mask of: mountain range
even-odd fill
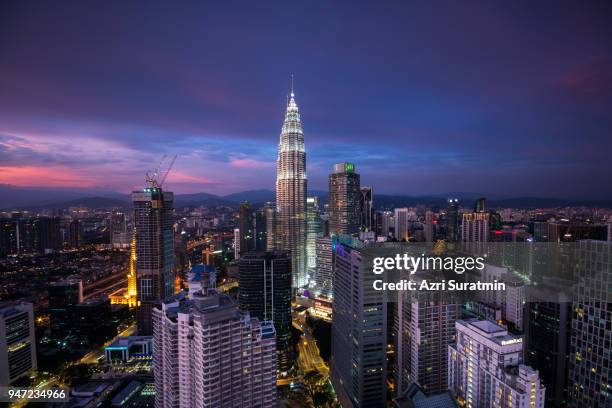
[[[122,208],[128,211],[131,207],[130,195],[97,189],[24,188],[7,185],[0,185],[0,209],[6,210],[21,209],[38,210],[44,208],[55,209],[82,206],[93,208]],[[244,201],[248,201],[256,208],[268,201],[274,201],[275,197],[274,191],[268,190],[251,190],[225,195],[216,195],[204,192],[188,194],[175,194],[175,208],[219,205],[236,206]],[[446,197],[453,197],[458,198],[462,206],[471,207],[476,199],[487,195],[476,193],[466,193],[456,192],[423,196],[417,196],[378,194],[374,192],[374,207],[388,209],[421,205],[433,208],[441,208],[446,206]],[[548,208],[568,206],[587,206],[612,208],[612,200],[578,200],[554,198],[532,197],[516,197],[506,198],[495,197],[487,200],[487,208]],[[309,196],[318,196],[321,203],[327,203],[327,191],[311,190]]]

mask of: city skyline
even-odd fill
[[[374,185],[376,193],[418,195],[474,190],[489,195],[608,198],[610,193],[598,187],[612,180],[612,170],[607,164],[612,93],[612,49],[607,5],[561,5],[551,15],[545,5],[527,9],[515,4],[499,8],[450,5],[435,11],[426,6],[392,4],[389,11],[373,6],[353,7],[286,4],[237,16],[231,29],[219,23],[228,12],[206,4],[167,11],[153,6],[143,10],[135,5],[115,5],[107,11],[78,3],[68,12],[17,5],[6,6],[0,70],[0,183],[20,186],[83,187],[124,192],[143,185],[144,172],[164,154],[180,156],[167,181],[168,189],[178,193],[205,192],[222,194],[253,189],[273,189],[279,120],[289,89],[289,76],[294,72],[308,140],[308,175],[311,190],[324,190],[334,162],[353,161],[360,167],[364,185]],[[142,24],[133,24],[136,15],[142,16]],[[95,21],[86,17],[95,12]]]

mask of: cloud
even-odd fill
[[[243,169],[266,169],[274,166],[274,162],[264,161],[260,161],[255,159],[247,158],[240,158],[232,157],[229,162],[230,166],[234,168]]]

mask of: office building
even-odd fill
[[[359,206],[361,215],[360,218],[361,219],[360,226],[362,231],[373,231],[375,226],[374,223],[373,195],[372,187],[361,187],[360,192],[360,202]]]
[[[544,408],[545,388],[541,383],[538,372],[523,364],[523,337],[510,334],[506,328],[488,320],[469,319],[456,321],[456,343],[449,345],[449,360],[448,387],[455,395],[461,406],[477,408],[499,407],[520,408],[525,407]]]
[[[317,260],[315,276],[315,283],[316,293],[320,296],[331,298],[333,295],[332,287],[333,283],[332,281],[333,275],[333,260],[332,237],[321,235],[316,238],[316,256]]]
[[[308,276],[309,284],[314,277],[316,270],[316,264],[317,260],[316,253],[316,242],[317,236],[322,233],[322,224],[320,216],[319,200],[316,196],[307,198],[307,227],[306,250],[307,258]]]
[[[455,242],[459,239],[458,235],[459,209],[459,200],[456,198],[449,198],[447,201],[447,209],[445,217],[445,225],[446,241],[451,242]]]
[[[306,156],[302,126],[299,110],[292,89],[281,132],[278,150],[276,187],[277,244],[280,250],[289,251],[292,261],[293,287],[303,287],[308,284],[307,275],[306,250],[306,203],[307,191]]]
[[[70,247],[74,248],[78,248],[83,242],[83,226],[81,220],[75,219],[70,222],[69,227],[69,243]]]
[[[269,251],[273,251],[279,248],[277,228],[277,220],[275,203],[271,202],[266,202],[261,210],[264,212],[266,221],[266,229],[267,233],[266,238],[266,246],[265,250]]]
[[[374,290],[372,284],[377,275],[372,273],[372,261],[362,252],[363,242],[349,236],[340,236],[339,241],[335,243],[332,318],[332,348],[330,364],[332,383],[340,403],[344,408],[377,408],[386,406],[387,386],[387,303],[382,292]]]
[[[173,212],[173,193],[164,191],[153,182],[149,187],[132,193],[136,242],[136,265],[137,293],[139,304],[137,314],[138,331],[140,335],[150,335],[152,330],[151,319],[151,310],[155,304],[173,295],[175,291]]]
[[[434,222],[435,224],[434,215],[431,210],[426,210],[424,223],[423,228],[424,233],[425,241],[429,243],[434,241],[435,235],[435,227]]]
[[[276,350],[275,331],[272,323],[263,322],[240,310],[229,296],[212,291],[187,300],[179,296],[156,307],[153,311],[153,350],[153,370],[155,378],[155,408],[276,407]]]
[[[526,363],[538,370],[541,378],[546,387],[546,407],[559,408],[566,407],[568,402],[568,384],[570,351],[570,342],[572,319],[572,303],[564,293],[557,293],[551,297],[552,302],[532,302],[527,304],[527,315],[525,331],[526,350],[525,355]],[[553,290],[557,290],[559,284],[553,285]],[[571,282],[567,282],[566,287],[571,287]],[[547,284],[543,283],[541,287]]]
[[[275,327],[278,351],[278,368],[280,373],[286,373],[291,367],[293,363],[293,354],[291,348],[291,299],[292,295],[291,278],[291,259],[284,252],[250,252],[242,255],[238,263],[239,271],[239,305],[241,310],[248,311],[251,316],[263,321],[272,321]]]
[[[255,251],[267,251],[268,233],[267,211],[265,206],[258,210],[255,214],[255,224],[254,228],[255,242]],[[273,234],[273,231],[269,232]]]
[[[53,252],[62,248],[62,239],[60,231],[60,219],[57,217],[39,217],[34,219],[35,239],[35,249],[42,254]]]
[[[576,408],[600,408],[612,406],[612,368],[610,364],[610,356],[612,340],[612,292],[609,287],[612,282],[612,242],[586,240],[578,243],[576,262],[576,276],[577,284],[574,289],[572,328],[569,365],[569,405]]]
[[[396,208],[394,211],[394,237],[399,241],[408,241],[410,238],[410,227],[412,222],[416,221],[416,213],[413,209],[407,208]]]
[[[59,339],[68,335],[73,329],[73,307],[83,301],[83,286],[81,278],[73,277],[57,282],[49,284],[48,288],[49,314],[49,323],[51,334],[54,338]]]
[[[239,211],[238,225],[239,233],[239,254],[241,254],[254,250],[255,246],[255,238],[253,214],[251,207],[248,201],[246,201],[241,204]]]
[[[6,386],[21,377],[35,372],[37,368],[36,347],[34,324],[33,306],[31,303],[9,302],[0,302],[0,386]]]
[[[241,242],[240,235],[240,229],[235,227],[234,232],[234,241],[233,239],[234,247],[234,259],[239,259],[240,257],[241,250],[240,246]]]
[[[328,205],[330,232],[332,235],[355,234],[359,232],[360,226],[360,178],[359,174],[355,173],[355,165],[352,163],[341,163],[333,165],[333,173],[329,175],[329,190]]]

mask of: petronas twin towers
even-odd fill
[[[281,132],[278,150],[276,188],[276,241],[279,249],[290,251],[292,260],[293,288],[305,287],[308,283],[306,255],[306,203],[307,191],[306,156],[302,126],[299,112],[292,89],[288,103],[284,121]]]

